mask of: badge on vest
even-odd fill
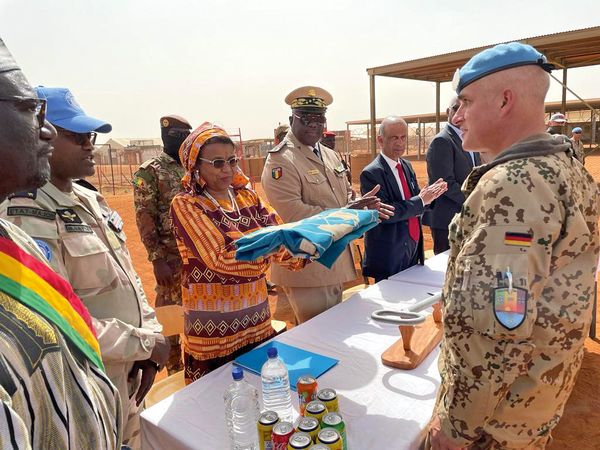
[[[118,233],[122,232],[123,226],[123,221],[120,216],[117,212],[113,210],[110,214],[108,218],[108,224],[112,229]]]
[[[282,177],[282,173],[283,173],[282,167],[277,167],[272,169],[272,178],[276,180],[280,179]]]
[[[504,285],[491,290],[494,314],[497,321],[505,328],[509,330],[513,330],[520,326],[525,320],[527,312],[528,291],[524,288],[513,286],[513,280],[510,268],[503,274],[497,272],[497,276],[500,286],[500,279]]]
[[[48,211],[40,208],[30,207],[24,207],[12,206],[7,208],[7,216],[24,216],[33,217],[46,220],[54,220],[56,216],[56,213],[52,211]]]
[[[61,220],[65,223],[65,228],[67,232],[74,233],[93,233],[92,228],[88,225],[83,223],[82,219],[80,218],[74,210],[70,208],[64,209],[57,209],[56,212]]]
[[[34,240],[48,261],[49,262],[51,262],[52,258],[52,251],[49,245],[44,241],[40,239],[34,239]]]

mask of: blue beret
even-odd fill
[[[537,65],[549,72],[555,67],[552,64],[548,63],[546,57],[533,47],[529,45],[516,42],[512,42],[507,44],[500,44],[485,50],[475,55],[461,68],[457,72],[453,81],[453,86],[458,94],[468,85],[484,77],[499,71],[521,66],[530,65]]]
[[[580,127],[576,127],[572,129],[572,133],[582,133],[582,128]]]

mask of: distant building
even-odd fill
[[[112,164],[123,164],[138,165],[162,152],[162,140],[159,138],[112,138],[103,144],[96,145],[95,159],[98,164],[110,164],[112,159]]]

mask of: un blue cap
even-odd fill
[[[468,85],[484,77],[494,73],[512,68],[529,65],[537,65],[549,73],[555,67],[547,61],[546,57],[530,45],[514,42],[505,44],[500,44],[482,51],[474,56],[461,68],[456,73],[453,81],[453,85],[458,95]]]
[[[580,127],[576,127],[572,129],[572,133],[582,133],[582,128]]]
[[[40,99],[46,99],[47,103],[47,107],[46,118],[51,124],[75,133],[86,133],[94,131],[100,133],[108,133],[112,130],[112,126],[108,123],[102,120],[87,115],[75,99],[69,89],[65,88],[49,87],[39,86],[34,89]]]

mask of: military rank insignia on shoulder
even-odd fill
[[[35,200],[37,196],[37,189],[34,189],[34,190],[18,192],[10,195],[8,197],[9,200],[15,198],[27,198]]]
[[[272,169],[272,178],[276,180],[280,179],[282,177],[283,171],[282,167],[277,167]]]
[[[284,140],[274,147],[272,149],[268,150],[268,153],[276,153],[283,149],[285,146],[286,145],[285,140]]]

